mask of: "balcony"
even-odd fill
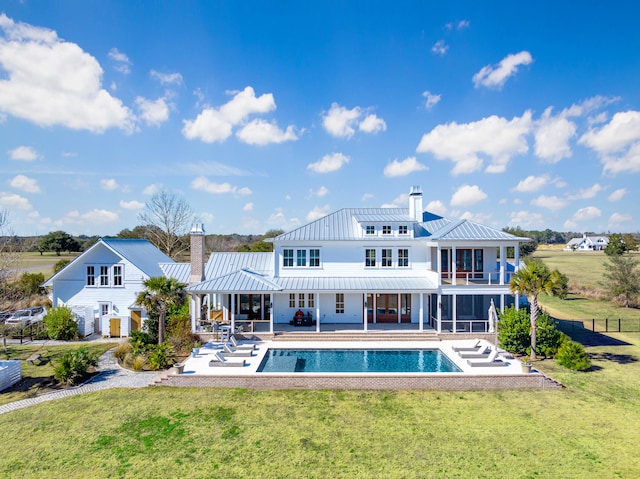
[[[513,271],[504,271],[504,283],[500,283],[500,271],[468,272],[463,272],[459,271],[455,273],[456,279],[456,285],[508,285],[514,273]],[[441,272],[441,277],[440,284],[445,285],[453,285],[453,272]]]

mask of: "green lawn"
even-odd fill
[[[617,336],[620,345],[586,348],[593,359],[594,370],[586,373],[567,372],[550,360],[535,364],[568,386],[560,390],[452,391],[400,391],[378,392],[338,391],[264,391],[154,387],[141,390],[108,390],[42,404],[0,416],[3,444],[11,444],[0,457],[0,477],[14,478],[97,477],[153,478],[158,477],[231,478],[397,478],[432,477],[481,478],[576,478],[581,477],[620,478],[640,478],[640,457],[635,452],[640,439],[640,355],[638,335]]]
[[[30,252],[28,253],[20,253],[20,258],[15,268],[30,273],[43,273],[46,278],[49,278],[53,273],[54,264],[63,259],[70,260],[75,259],[80,253],[67,254],[63,253],[58,257],[55,253],[45,252],[41,256],[39,252]]]
[[[581,287],[602,288],[603,275],[606,269],[606,264],[608,256],[601,252],[574,252],[559,250],[544,249],[535,251],[532,256],[542,259],[551,269],[557,269],[569,277],[571,282]]]

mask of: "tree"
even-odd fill
[[[58,257],[62,251],[73,252],[77,252],[81,250],[81,245],[77,240],[67,233],[63,231],[55,231],[41,237],[38,248],[41,254],[44,251],[54,251]]]
[[[538,299],[539,294],[543,292],[549,295],[558,296],[562,298],[566,297],[568,289],[568,278],[557,270],[550,271],[546,265],[537,259],[529,259],[525,261],[525,266],[512,276],[510,287],[512,292],[526,295],[530,303],[531,351],[531,359],[535,361],[536,357],[537,321],[539,312]]]
[[[77,340],[79,337],[78,325],[71,309],[65,306],[58,306],[49,310],[44,318],[44,324],[50,339],[57,340]]]
[[[169,308],[173,306],[182,305],[186,299],[186,295],[185,284],[181,283],[174,278],[168,278],[161,276],[146,279],[144,283],[145,290],[138,294],[136,302],[139,305],[144,307],[150,315],[152,314],[158,318],[158,344],[164,343],[164,334],[166,323],[166,318]]]
[[[188,248],[188,242],[182,240],[182,236],[186,235],[191,225],[195,220],[194,212],[187,202],[182,198],[166,190],[162,190],[154,195],[145,205],[144,211],[139,214],[139,219],[147,229],[147,233],[149,240],[168,256],[174,257]]]
[[[632,300],[636,298],[640,293],[640,273],[638,270],[638,259],[627,254],[618,254],[609,256],[608,261],[608,267],[603,276],[607,281],[603,283],[605,289],[605,293],[608,299],[622,298],[625,306],[628,308]]]
[[[8,284],[12,273],[15,269],[19,259],[19,254],[17,250],[16,244],[11,234],[9,216],[7,210],[0,210],[0,305],[9,300],[12,295],[12,290]]]
[[[524,257],[529,255],[536,251],[538,246],[538,242],[533,236],[530,232],[524,230],[519,226],[515,228],[510,228],[506,227],[502,229],[502,231],[519,237],[524,237],[531,238],[532,241],[520,243],[519,247],[519,251],[520,257]],[[506,253],[507,251],[507,257],[515,258],[514,250],[512,247],[508,247]]]
[[[43,273],[23,273],[17,283],[17,288],[23,293],[28,296],[35,295],[42,295],[46,293],[45,289],[41,285],[45,282],[45,278]]]
[[[67,259],[61,259],[54,264],[53,270],[54,274],[56,274],[66,267],[71,261]]]
[[[609,238],[609,242],[607,246],[604,251],[606,255],[611,256],[619,255],[624,254],[628,249],[622,234],[614,233]]]

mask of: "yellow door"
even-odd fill
[[[131,312],[131,331],[137,331],[141,329],[141,311],[138,311],[134,310],[132,311]]]
[[[121,332],[120,327],[120,318],[116,317],[112,317],[111,319],[110,317],[110,336],[113,337],[120,337]]]

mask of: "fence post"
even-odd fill
[[[592,318],[592,331],[595,332],[595,318]]]
[[[618,318],[618,332],[621,332],[621,318]]]
[[[605,332],[608,332],[608,318],[609,317],[605,318]]]

